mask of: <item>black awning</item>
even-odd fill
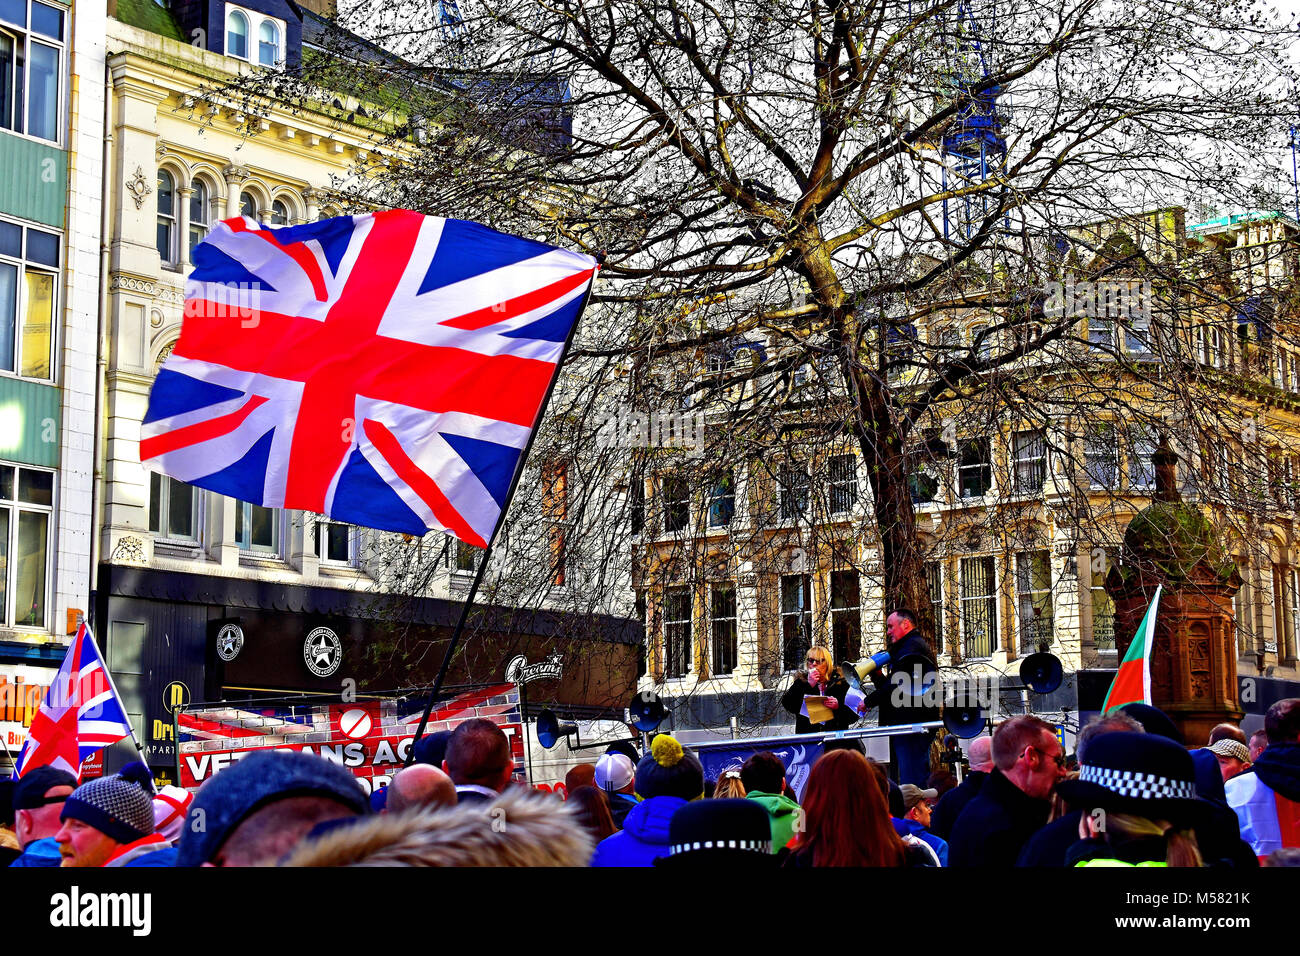
[[[454,626],[461,610],[461,602],[319,586],[289,584],[120,565],[101,565],[101,584],[109,595],[169,602],[269,610],[369,620],[399,619],[430,626]],[[530,635],[555,636],[569,632],[614,643],[637,644],[642,640],[642,626],[637,620],[602,614],[583,614],[536,609],[484,605],[477,608],[471,622],[475,628]]]

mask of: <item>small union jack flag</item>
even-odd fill
[[[113,690],[107,671],[88,627],[83,622],[78,628],[76,636],[32,723],[14,768],[13,779],[17,779],[33,768],[49,765],[79,777],[82,762],[93,753],[133,734],[121,701]]]
[[[155,381],[142,429],[140,459],[149,468],[205,489],[262,505],[307,510],[349,523],[417,535],[436,529],[482,547],[492,538],[529,437],[535,427],[597,267],[593,258],[500,233],[478,224],[393,210],[275,229],[241,217],[220,223],[195,251],[181,336]]]

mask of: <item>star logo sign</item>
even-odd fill
[[[317,627],[309,633],[304,642],[304,659],[307,667],[316,677],[327,677],[333,674],[339,669],[342,659],[342,646],[339,638],[332,629],[325,627]]]
[[[220,629],[217,640],[217,653],[221,660],[228,662],[233,661],[243,647],[244,641],[244,634],[241,627],[236,624],[227,624]]]

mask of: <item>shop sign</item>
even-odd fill
[[[311,673],[318,677],[328,677],[337,672],[342,662],[342,645],[340,639],[332,629],[322,626],[312,630],[305,639],[303,649],[304,660]]]
[[[57,669],[18,665],[2,665],[0,669],[0,736],[6,748],[16,757],[26,739],[27,731],[46,696]]]
[[[535,680],[550,679],[559,680],[562,675],[562,658],[559,652],[553,652],[541,662],[529,665],[524,655],[517,655],[507,663],[504,675],[505,681],[516,684],[524,684]]]
[[[231,662],[237,657],[244,645],[245,636],[241,626],[237,624],[232,623],[224,625],[219,631],[216,640],[217,653],[220,659],[225,662]]]

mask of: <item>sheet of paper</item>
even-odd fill
[[[825,704],[826,696],[805,695],[804,700],[804,708],[809,721],[815,724],[828,721],[834,718],[834,712]]]
[[[845,705],[856,712],[861,713],[861,709],[865,699],[863,692],[859,689],[850,688],[846,696]]]

